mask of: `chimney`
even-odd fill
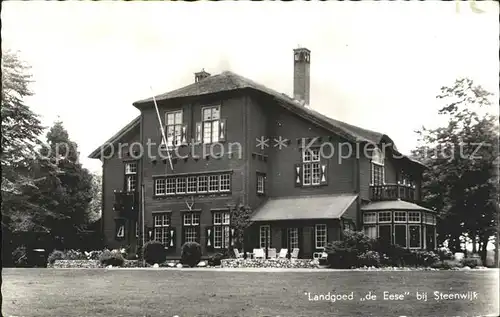
[[[211,74],[207,72],[203,69],[199,72],[196,72],[195,75],[195,83],[196,83],[210,76],[211,76]]]
[[[309,106],[310,98],[310,51],[306,48],[298,48],[293,50],[294,52],[294,88],[293,95],[294,93],[294,98],[306,106]]]

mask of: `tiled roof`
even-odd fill
[[[312,219],[339,219],[344,213],[353,203],[358,196],[355,194],[338,194],[336,195],[323,195],[276,198],[271,198],[262,206],[258,209],[252,217],[251,221],[295,220]]]
[[[136,127],[140,124],[140,117],[142,116],[138,116],[130,122],[128,124],[109,139],[102,145],[98,148],[93,151],[88,157],[91,158],[100,158],[103,148],[112,144],[119,141],[123,136]]]
[[[408,202],[401,200],[394,200],[392,201],[385,201],[371,202],[361,208],[363,211],[367,211],[390,210],[410,210],[419,211],[436,212],[413,203]]]

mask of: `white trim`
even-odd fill
[[[407,216],[408,223],[413,223],[420,224],[422,219],[422,215],[420,211],[408,211]],[[410,220],[411,217],[410,216],[412,213],[417,214],[419,215],[418,220]]]
[[[318,249],[324,249],[326,246],[328,242],[328,228],[326,224],[316,224],[315,227],[315,248]],[[318,244],[318,230],[320,226],[325,228],[324,229],[325,235],[324,233],[325,239],[325,246],[323,247],[319,247]]]
[[[377,212],[370,212],[364,211],[363,214],[363,224],[376,224],[377,222]],[[373,216],[373,222],[372,220],[368,220],[367,218],[368,214],[370,217]]]
[[[381,224],[387,223],[388,224],[392,223],[392,212],[390,211],[380,211],[378,212],[377,213],[377,222]],[[389,220],[381,221],[380,219],[380,215],[382,214],[389,214]]]
[[[393,220],[394,218],[394,223],[407,223],[408,217],[408,215],[406,211],[394,211]],[[396,220],[396,215],[397,213],[404,214],[405,216],[405,220]]]
[[[265,240],[265,244],[270,244],[270,237],[271,233],[270,230],[270,226],[268,225],[261,225],[259,229],[259,244],[260,248],[266,248],[266,245],[263,246],[262,243],[264,237]],[[268,238],[262,236],[262,229],[264,229],[268,232],[267,237]],[[270,248],[270,245],[269,246]]]

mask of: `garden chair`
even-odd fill
[[[263,249],[255,249],[254,248],[253,253],[255,259],[260,258],[258,259],[263,259],[265,258],[265,254]]]
[[[297,259],[299,254],[299,248],[294,248],[292,251],[291,255],[291,259]]]
[[[268,258],[271,259],[275,259],[277,257],[277,253],[275,248],[269,248],[268,251]]]
[[[288,253],[288,249],[283,248],[280,250],[280,254],[279,252],[278,258],[286,259],[284,258],[286,258]]]
[[[234,251],[235,257],[236,258],[243,258],[243,256],[244,254],[239,252],[239,250],[235,248],[233,251]]]

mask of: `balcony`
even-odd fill
[[[139,197],[138,192],[130,192],[114,191],[114,204],[113,209],[115,212],[115,216],[117,217],[129,219],[138,219],[139,203]]]
[[[391,184],[384,184],[382,185],[370,185],[370,199],[373,201],[379,201],[396,200],[398,199],[414,203],[418,200],[415,194],[415,185]]]

